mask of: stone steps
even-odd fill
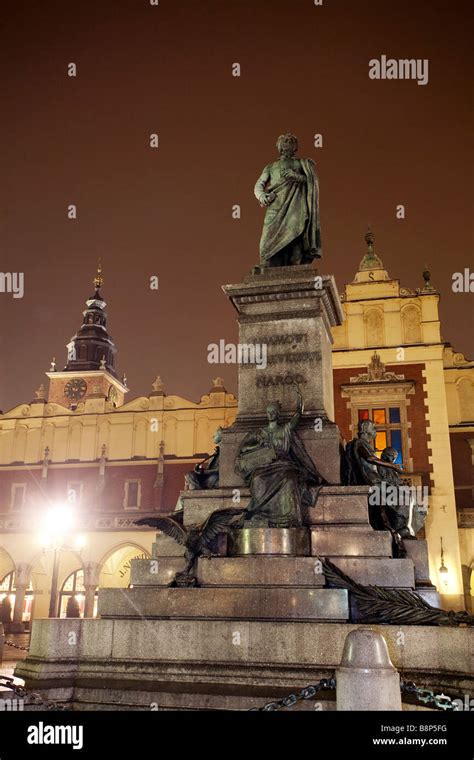
[[[199,559],[197,566],[197,576],[199,585],[203,587],[270,587],[275,586],[319,588],[325,586],[325,576],[321,573],[319,561],[312,557],[280,557],[249,556],[245,557],[215,557],[209,560],[205,558]],[[415,583],[413,562],[409,559],[400,559],[365,557],[336,557],[334,563],[354,580],[364,585],[376,585],[401,588],[415,588]],[[131,584],[135,587],[151,586],[158,587],[166,586],[173,580],[176,573],[184,569],[184,558],[162,558],[149,560],[145,559],[132,561]]]
[[[360,625],[295,621],[287,622],[219,620],[60,619],[37,619],[34,624],[29,656],[17,665],[15,675],[26,680],[26,687],[43,693],[46,698],[74,704],[74,709],[129,709],[150,711],[152,702],[160,709],[248,709],[294,692],[323,678],[332,677],[341,660],[345,638]],[[472,694],[474,629],[430,626],[364,625],[385,637],[394,666],[403,672],[404,678],[433,688],[436,693]],[[323,692],[316,701],[334,698],[334,692]],[[307,703],[314,713],[314,701]],[[70,633],[75,633],[73,644]]]
[[[318,588],[312,589],[302,588],[165,588],[143,586],[126,589],[112,588],[99,589],[98,612],[101,618],[192,619],[218,620],[222,619],[257,620],[274,620],[283,621],[294,620],[342,622],[349,620],[348,594],[346,590]]]
[[[341,557],[392,557],[392,537],[388,531],[375,531],[370,528],[366,531],[357,531],[334,529],[325,528],[319,529],[311,528],[311,554],[330,558]]]

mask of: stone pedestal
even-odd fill
[[[232,532],[215,546],[217,557],[199,559],[195,572],[199,588],[168,588],[176,573],[184,569],[184,548],[166,536],[158,533],[152,549],[152,558],[131,560],[131,589],[101,589],[99,593],[99,614],[104,618],[234,619],[293,620],[350,620],[348,592],[326,587],[320,557],[327,557],[344,572],[360,583],[371,583],[392,588],[415,588],[414,566],[411,559],[393,559],[391,555],[391,535],[385,531],[374,531],[368,522],[368,487],[328,486],[321,488],[315,505],[304,510],[302,528],[270,528],[246,527]],[[207,491],[186,491],[181,494],[184,512],[184,526],[203,523],[213,511],[235,506],[233,488],[221,488]],[[242,508],[248,503],[249,491],[243,487],[240,494]]]
[[[260,274],[249,275],[240,283],[222,287],[238,312],[239,345],[248,348],[242,352],[243,361],[239,362],[239,411],[235,424],[229,429],[223,431],[220,466],[220,485],[239,487],[243,483],[234,471],[235,459],[241,439],[246,432],[266,425],[266,407],[270,401],[281,402],[283,416],[289,417],[295,410],[297,400],[295,382],[299,387],[304,400],[305,410],[298,432],[322,475],[331,483],[340,483],[340,436],[334,418],[331,326],[342,324],[343,314],[334,278],[326,275],[319,277],[311,264],[292,267],[267,268]],[[266,350],[266,366],[244,361],[258,345]]]

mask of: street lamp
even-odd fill
[[[40,540],[43,545],[44,549],[53,548],[53,565],[50,594],[50,600],[48,617],[53,618],[57,616],[57,606],[60,551],[64,546],[65,537],[73,530],[75,523],[75,514],[70,503],[66,503],[55,506],[45,514],[44,525],[44,529],[40,535]],[[85,537],[81,536],[76,536],[76,547],[80,550],[85,544]]]
[[[448,575],[449,571],[444,562],[444,555],[443,540],[440,536],[441,554],[441,564],[439,568],[439,573],[444,586],[447,587],[448,585]]]

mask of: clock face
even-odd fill
[[[68,399],[76,401],[81,398],[85,395],[87,389],[87,385],[85,381],[81,378],[73,378],[65,384],[64,393]]]

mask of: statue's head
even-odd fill
[[[398,455],[398,451],[395,448],[391,447],[385,447],[381,454],[381,460],[384,461],[391,463],[394,463]]]
[[[374,423],[370,420],[363,420],[358,423],[358,432],[359,436],[364,436],[371,439],[375,439],[376,435],[376,428]]]
[[[287,133],[278,137],[277,144],[277,148],[281,156],[286,156],[291,157],[295,155],[298,149],[298,140],[293,134]]]
[[[275,401],[268,404],[266,411],[267,413],[267,417],[269,421],[273,421],[277,420],[280,416],[281,412],[281,407],[279,402]]]
[[[213,436],[213,440],[215,444],[219,444],[221,442],[222,438],[222,429],[223,429],[220,425],[216,430]]]

